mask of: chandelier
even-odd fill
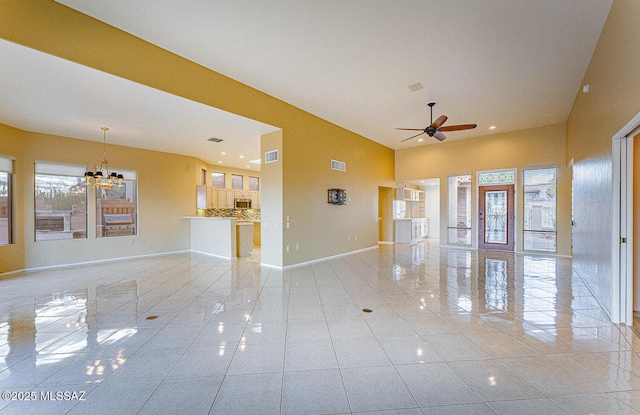
[[[106,158],[106,132],[110,129],[106,127],[100,127],[103,131],[103,154],[100,169],[95,172],[87,171],[84,176],[86,180],[86,184],[87,188],[92,188],[100,190],[120,190],[122,187],[123,175],[110,171],[107,159]]]

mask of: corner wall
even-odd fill
[[[578,92],[567,121],[567,160],[574,160],[573,176],[574,198],[574,249],[573,266],[588,283],[602,304],[610,311],[612,290],[611,246],[612,242],[612,137],[640,111],[640,24],[640,2],[633,0],[614,0],[609,14],[582,83],[590,85],[588,94]]]

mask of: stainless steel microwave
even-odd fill
[[[234,202],[234,208],[237,209],[250,209],[251,207],[251,199],[248,199],[236,198]]]

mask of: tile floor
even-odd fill
[[[197,254],[180,254],[21,274],[0,281],[0,414],[435,414],[640,414],[640,341],[630,328],[611,325],[583,283],[572,271],[570,259],[441,248],[430,241],[416,245],[381,245],[379,249],[282,272],[260,267],[257,258],[231,262]]]

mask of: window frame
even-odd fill
[[[211,172],[210,176],[211,178],[211,187],[215,188],[222,189],[226,188],[226,173],[220,172]],[[218,186],[216,185],[216,181],[213,175],[217,175],[222,176],[222,186]]]
[[[86,170],[86,166],[68,163],[64,163],[36,160],[34,163],[34,182],[33,186],[34,196],[34,242],[42,242],[68,240],[83,239],[88,239],[88,231],[89,227],[88,218],[88,194],[86,187],[86,180],[83,175]],[[38,228],[38,211],[37,206],[38,200],[43,200],[38,197],[38,176],[73,178],[77,181],[74,185],[70,185],[69,189],[75,187],[79,188],[77,194],[84,194],[84,229],[72,229],[73,225],[73,203],[71,206],[71,210],[69,214],[69,228],[68,233],[72,234],[72,238],[40,238],[37,236],[47,234]],[[65,217],[63,214],[63,227],[62,234],[66,233]],[[49,210],[53,212],[54,208]],[[67,193],[72,193],[67,190]]]
[[[134,189],[132,192],[132,196],[133,210],[131,227],[125,226],[128,224],[117,225],[119,229],[133,229],[133,234],[127,234],[126,230],[119,234],[114,229],[114,234],[110,235],[103,235],[102,206],[100,199],[108,199],[99,196],[104,192],[120,192],[115,190],[113,191],[94,190],[95,196],[95,235],[96,239],[106,238],[138,236],[139,232],[139,227],[138,190],[138,182],[137,171],[114,168],[113,170],[124,176],[123,185],[125,200],[128,200],[127,196],[127,192],[131,190],[129,186],[133,183]]]
[[[6,191],[7,205],[6,207],[7,211],[7,224],[6,243],[0,242],[0,246],[12,245],[14,242],[13,215],[13,164],[15,159],[12,157],[0,156],[0,173],[7,175],[7,187]]]
[[[472,200],[473,178],[473,174],[469,173],[470,174],[461,174],[449,176],[447,178],[447,245],[471,247],[473,243],[473,227]],[[467,212],[468,226],[461,227],[456,215],[455,220],[457,226],[452,226],[451,223],[452,218],[451,215],[452,210],[451,199],[451,180],[454,179],[458,180],[455,187],[457,189],[463,187],[458,185],[459,179],[460,177],[469,178],[467,208]],[[462,243],[454,240],[451,236],[454,231],[457,236],[457,240],[460,240],[460,232],[461,228],[467,232],[468,243]],[[456,198],[456,209],[457,211],[458,201]],[[456,197],[458,194],[456,190]]]
[[[522,183],[523,193],[523,219],[522,224],[523,246],[523,251],[530,252],[537,252],[556,253],[558,248],[557,244],[558,236],[557,220],[558,214],[557,210],[558,200],[558,166],[547,166],[545,167],[539,167],[523,169]],[[530,186],[542,186],[539,184],[532,185],[527,183],[527,173],[546,170],[553,170],[553,191],[554,195],[552,199],[553,203],[553,217],[550,219],[553,224],[553,230],[535,229],[527,229],[527,226],[531,226],[531,222],[527,219],[529,214],[528,207],[529,201],[526,197]],[[536,233],[553,234],[554,240],[553,249],[536,248],[527,245],[527,233]],[[544,208],[541,216],[544,216]],[[545,220],[541,217],[541,223]]]

